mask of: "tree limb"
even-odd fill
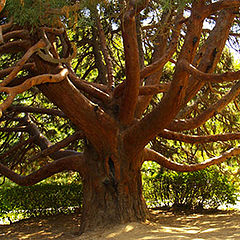
[[[29,39],[30,35],[29,36],[29,31],[25,30],[14,30],[16,31],[12,31],[7,33],[3,35],[3,41],[6,42],[12,39]]]
[[[40,152],[36,155],[31,158],[30,161],[34,160],[40,157],[43,157],[50,156],[50,155],[59,151],[59,154],[54,154],[55,159],[56,158],[59,157],[64,154],[64,151],[61,151],[61,149],[67,146],[72,142],[85,137],[84,133],[80,131],[77,132],[73,134],[74,135],[69,136],[61,141],[53,145],[52,145],[45,149]],[[74,151],[73,154],[78,154],[78,153]],[[68,150],[68,154],[70,153]]]
[[[8,96],[6,100],[0,105],[0,116],[1,116],[3,111],[5,110],[10,106],[14,99],[16,95],[25,91],[29,89],[33,86],[45,83],[53,82],[57,82],[61,81],[67,76],[68,72],[68,70],[66,69],[62,69],[60,73],[56,74],[46,74],[33,77],[28,79],[23,83],[17,86],[13,87],[0,87],[0,92],[4,92],[8,94]],[[6,83],[5,81],[3,85],[7,84]]]
[[[141,86],[139,89],[139,95],[153,95],[164,92],[167,92],[170,86],[170,83],[164,83],[160,84],[152,85]]]
[[[129,0],[129,2],[128,0],[129,4],[132,8],[130,10],[130,14],[132,17],[137,15],[138,14],[144,9],[146,8],[150,1],[151,0]]]
[[[235,72],[226,72],[222,74],[215,74],[205,73],[199,70],[192,65],[188,63],[185,61],[183,64],[186,70],[194,77],[203,81],[207,81],[213,83],[218,83],[229,82],[240,79],[240,70]]]
[[[84,171],[85,160],[84,159],[81,153],[78,155],[70,156],[63,158],[60,159],[50,163],[45,166],[42,167],[38,170],[26,176],[22,176],[16,173],[0,163],[0,174],[8,178],[19,185],[24,186],[30,186],[35,184],[57,173],[62,172],[66,170],[69,170],[76,171],[83,175]]]
[[[8,107],[8,111],[19,112],[32,113],[36,113],[52,115],[61,117],[65,118],[66,117],[64,113],[62,111],[54,109],[50,109],[40,108],[25,106],[11,105],[13,106]]]
[[[7,78],[3,80],[0,84],[0,87],[3,87],[10,83],[17,74],[23,67],[26,62],[32,55],[33,54],[39,49],[44,47],[45,46],[45,42],[42,40],[41,40],[38,42],[28,50],[17,64]]]
[[[12,72],[16,67],[16,66],[12,67],[11,67],[0,70],[0,78],[2,78],[6,76]],[[22,68],[23,69],[29,70],[33,70],[35,68],[35,64],[33,63],[27,63],[23,65]]]
[[[176,50],[179,36],[180,34],[181,26],[182,26],[179,22],[180,14],[177,19],[171,42],[169,47],[165,54],[158,60],[147,66],[141,70],[140,74],[140,78],[143,79],[160,70],[169,60],[172,56]]]
[[[193,135],[188,135],[175,132],[167,130],[163,130],[158,136],[162,137],[166,139],[173,140],[181,141],[182,142],[194,144],[205,143],[221,141],[225,141],[236,140],[240,139],[240,134],[239,132],[233,133],[220,134],[203,136]]]
[[[71,81],[74,85],[75,87],[84,92],[91,95],[91,96],[100,100],[104,103],[106,104],[110,102],[111,100],[110,96],[106,93],[102,91],[94,86],[89,84],[86,82],[79,79],[79,78],[72,74],[69,75]]]
[[[180,172],[190,172],[202,170],[210,166],[217,164],[219,164],[232,157],[240,154],[240,147],[236,147],[238,148],[232,148],[221,155],[220,156],[211,158],[201,163],[194,164],[190,165],[180,164],[176,162],[174,162],[157,152],[153,150],[145,148],[144,151],[144,161],[154,161],[158,163],[162,166],[168,168],[168,169]]]
[[[229,34],[235,15],[233,14],[231,9],[224,10],[220,12],[216,21],[216,25],[210,33],[208,38],[200,49],[193,62],[194,66],[196,66],[199,71],[207,73],[212,73],[215,69],[218,62],[221,56],[221,54],[226,44]],[[188,87],[186,91],[187,92],[185,97],[184,104],[185,104],[195,96],[200,89],[204,86],[205,82],[198,79],[194,77],[190,77]]]
[[[107,83],[109,91],[110,90],[112,90],[113,84],[113,70],[112,61],[111,57],[107,48],[106,39],[102,24],[101,23],[100,18],[97,13],[95,14],[97,25],[97,26],[99,34],[100,42],[102,47],[102,51],[104,56],[104,58],[107,68],[108,83]]]
[[[130,124],[133,120],[138,97],[139,93],[140,77],[140,70],[139,55],[137,39],[136,24],[135,17],[130,14],[134,7],[129,7],[125,13],[123,18],[122,25],[122,31],[125,59],[126,77],[125,84],[124,93],[122,97],[120,106],[119,117],[120,122],[124,125]]]
[[[205,9],[203,9],[203,13],[205,16],[206,17],[217,12],[218,11],[219,11],[225,8],[230,8],[239,7],[240,5],[240,4],[239,0],[220,0],[222,1],[218,1],[210,4],[205,7]]]
[[[23,52],[27,50],[31,45],[30,41],[28,40],[17,40],[15,41],[9,42],[2,45],[0,45],[0,51],[1,55],[3,53],[14,53]]]
[[[176,68],[172,82],[168,91],[156,108],[139,121],[125,131],[123,138],[124,144],[126,150],[131,156],[137,152],[140,152],[151,139],[153,139],[157,132],[159,133],[169,125],[173,120],[181,108],[185,95],[186,88],[188,84],[189,77],[189,73],[184,69],[180,61],[185,60],[192,62],[197,49],[201,34],[201,30],[203,25],[203,18],[201,14],[200,10],[203,4],[203,1],[194,1],[193,3],[192,14],[187,22],[188,26],[187,32],[184,44],[181,50]],[[197,40],[195,44],[193,44],[194,37]],[[134,144],[135,148],[130,147]],[[194,28],[191,26],[195,26]]]
[[[240,94],[240,81],[238,81],[227,94],[218,101],[196,117],[194,118],[189,119],[185,120],[174,120],[167,128],[168,130],[177,131],[181,131],[193,129],[199,127],[218,112],[219,112],[231,102],[234,98]]]

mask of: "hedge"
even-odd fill
[[[211,169],[188,173],[178,173],[162,169],[158,170],[155,169],[151,171],[150,169],[143,171],[143,191],[146,202],[149,207],[157,207],[162,206],[192,209],[203,208],[217,208],[223,204],[235,204],[237,199],[237,189],[233,183],[224,175],[215,169]],[[71,213],[82,206],[82,183],[60,184],[50,184],[39,184],[29,187],[22,187],[18,186],[10,187],[2,187],[0,190],[0,218],[12,221],[22,218],[34,217],[44,215],[50,215],[60,213]]]

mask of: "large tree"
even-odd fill
[[[225,68],[226,72],[217,71],[227,44],[237,43],[239,35],[239,0],[214,1],[210,0],[186,1],[135,0],[103,1],[6,0],[2,0],[0,7],[0,27],[1,81],[0,85],[1,97],[0,111],[1,115],[1,144],[0,173],[19,185],[27,186],[35,184],[55,174],[66,170],[79,172],[84,185],[84,195],[81,225],[82,231],[104,224],[146,220],[148,213],[142,194],[141,168],[144,161],[154,161],[167,168],[177,171],[197,171],[240,154],[240,147],[236,146],[236,140],[240,139],[239,127],[226,127],[233,113],[233,107],[237,112],[240,89],[240,71]],[[180,163],[163,155],[166,151],[158,152],[149,148],[149,143],[155,140],[164,142],[168,139],[191,144],[204,144],[210,142],[227,142],[226,146],[219,149],[216,156],[204,161],[210,150],[206,148],[201,158],[194,153],[189,155],[192,164]],[[28,175],[23,174],[25,169],[34,171]],[[216,129],[216,122],[223,127]],[[70,127],[65,129],[63,125],[67,123]],[[203,151],[204,147],[193,149]],[[36,170],[31,166],[39,166]],[[62,140],[56,143],[56,139]]]

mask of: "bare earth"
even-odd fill
[[[69,239],[82,240],[155,240],[162,239],[166,240],[185,239],[199,240],[206,239],[216,239],[233,240],[240,239],[240,211],[218,211],[213,213],[189,214],[175,214],[169,211],[160,210],[152,211],[153,217],[153,221],[144,223],[132,223],[99,229],[93,232],[86,233],[80,236],[78,234],[80,222],[79,221],[79,214],[51,216],[53,217],[36,218],[25,220],[9,225],[0,225],[0,240],[10,240],[35,239],[43,240],[52,239],[60,239],[65,240]]]

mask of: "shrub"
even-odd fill
[[[223,204],[235,204],[236,199],[236,187],[226,176],[222,174],[215,168],[189,173],[178,173],[161,168],[152,170],[143,170],[143,190],[144,196],[149,207],[167,206],[172,207],[193,209],[200,208],[216,208]],[[28,187],[13,186],[0,188],[0,218],[15,221],[16,219],[40,216],[45,215],[51,215],[59,213],[71,213],[77,208],[81,207],[82,203],[82,184],[77,183],[65,184],[42,183],[34,186]]]
[[[179,173],[161,169],[156,171],[146,170],[143,175],[143,190],[146,201],[149,206],[154,207],[163,205],[170,207],[193,209],[200,208],[217,208],[223,204],[235,204],[237,199],[236,192],[237,190],[233,182],[229,181],[228,177],[221,173],[215,168],[210,168],[205,170],[195,172],[183,173]]]
[[[19,218],[26,218],[34,216],[48,215],[60,213],[60,212],[67,213],[74,211],[74,209],[80,207],[82,203],[82,184],[71,184],[66,184],[62,185],[56,184],[39,184],[34,186],[28,187],[23,187],[17,186],[4,188],[0,189],[0,219],[8,218],[8,220],[13,221]]]

